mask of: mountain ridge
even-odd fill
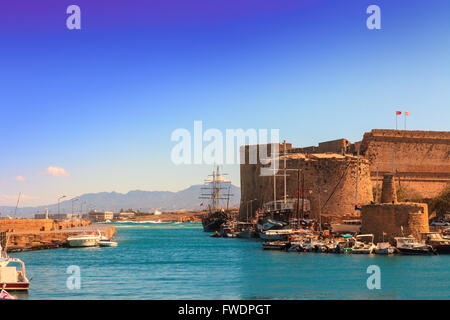
[[[115,191],[109,192],[88,193],[60,202],[60,213],[72,213],[72,200],[78,198],[81,200],[74,202],[74,213],[79,213],[83,204],[82,212],[85,213],[90,209],[110,211],[116,212],[129,209],[138,210],[145,212],[151,212],[155,210],[166,211],[197,210],[203,208],[200,204],[207,201],[199,199],[203,185],[193,185],[185,189],[176,192],[168,191],[159,191],[131,190],[126,193],[120,193]],[[32,217],[37,213],[44,213],[48,207],[50,214],[58,213],[58,203],[40,206],[26,207],[19,207],[17,210],[17,217]],[[231,194],[229,204],[230,207],[234,207],[239,206],[240,200],[240,188],[232,184],[229,189]],[[12,206],[0,206],[1,217],[9,216],[13,217],[15,208]],[[227,203],[221,203],[225,207]]]

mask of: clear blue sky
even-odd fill
[[[411,111],[407,128],[419,130],[449,130],[450,115],[450,2],[440,0],[418,1],[248,0],[142,0],[98,1],[24,0],[19,4],[4,0],[0,5],[0,109],[1,113],[0,166],[0,205],[14,205],[19,191],[25,195],[21,206],[54,203],[61,194],[71,197],[84,193],[107,191],[127,192],[135,189],[176,191],[200,182],[213,169],[208,165],[174,166],[170,160],[170,152],[175,143],[170,141],[171,132],[178,128],[192,129],[194,120],[202,120],[204,128],[232,129],[237,128],[279,128],[282,137],[297,146],[314,145],[321,141],[342,138],[357,141],[371,128],[395,128],[395,110]],[[66,29],[66,6],[75,3],[81,7],[82,30]],[[366,9],[371,3],[381,6],[382,30],[366,29]],[[223,167],[239,186],[239,165]],[[70,176],[45,175],[47,167],[63,168]]]

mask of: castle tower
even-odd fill
[[[383,178],[382,187],[381,203],[395,203],[397,202],[397,198],[395,186],[394,175],[392,174],[385,174]]]

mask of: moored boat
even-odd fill
[[[374,253],[377,254],[383,255],[387,255],[395,253],[395,248],[390,245],[390,243],[386,242],[379,242],[374,250]]]
[[[433,248],[429,245],[417,242],[417,240],[413,237],[397,237],[395,238],[394,238],[396,242],[396,247],[398,251],[402,254],[407,255],[420,255],[433,254],[434,252]]]
[[[90,232],[79,233],[78,235],[72,236],[67,238],[67,242],[70,247],[93,247],[98,245],[101,238],[102,237],[99,231],[96,232],[98,233],[88,233]]]
[[[443,237],[440,233],[436,232],[429,232],[427,233],[422,233],[421,235],[423,240],[424,239],[425,240],[425,244],[429,245],[439,254],[450,254],[450,240],[443,238]]]
[[[118,243],[114,241],[102,240],[98,242],[99,246],[104,247],[115,247],[119,244]]]
[[[293,232],[293,230],[291,229],[283,229],[279,230],[275,230],[261,231],[260,234],[260,238],[265,241],[276,241],[278,240],[283,241],[287,241],[289,237]]]
[[[290,246],[289,242],[285,241],[267,241],[262,244],[263,251],[264,250],[288,250],[286,249]]]
[[[355,241],[355,243],[351,250],[352,255],[353,254],[371,254],[375,251],[374,250],[376,247],[373,242],[374,236],[373,234],[363,234],[365,235],[360,235],[356,236]]]
[[[26,275],[26,271],[24,262],[20,259],[14,258],[9,257],[6,252],[7,243],[6,238],[6,232],[1,233],[2,238],[0,242],[0,291],[6,290],[13,291],[28,291],[30,283]],[[18,270],[14,264],[19,265],[20,269]]]

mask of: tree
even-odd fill
[[[422,194],[416,190],[412,188],[402,185],[397,187],[396,191],[397,195],[397,201],[400,202],[423,202],[424,198]]]
[[[438,196],[433,199],[432,200],[430,204],[430,211],[436,211],[436,215],[442,217],[446,214],[450,212],[450,183]]]

